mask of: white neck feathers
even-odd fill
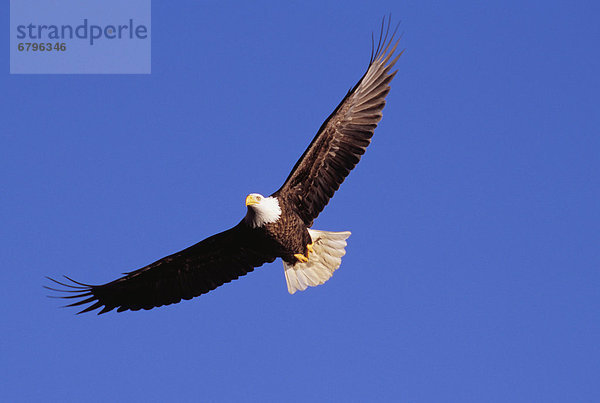
[[[248,206],[248,211],[244,219],[247,224],[253,228],[261,227],[267,224],[276,222],[281,217],[281,210],[278,199],[274,197],[264,197],[259,203]]]

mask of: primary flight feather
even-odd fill
[[[179,302],[204,294],[251,271],[255,268],[281,257],[289,293],[325,283],[340,265],[350,232],[330,232],[311,229],[313,223],[350,171],[356,166],[369,143],[382,114],[390,83],[396,72],[391,70],[402,52],[396,54],[398,41],[394,41],[394,33],[388,37],[390,25],[389,20],[386,28],[382,27],[377,48],[373,50],[367,71],[321,126],[309,146],[297,162],[281,188],[267,198],[254,192],[246,197],[247,214],[235,227],[210,237],[186,249],[166,257],[106,284],[94,285],[80,283],[65,276],[70,283],[49,279],[67,289],[45,288],[71,294],[60,297],[76,301],[67,306],[89,305],[78,313],[100,309],[99,314],[115,309],[119,311],[149,309]]]

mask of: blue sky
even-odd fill
[[[0,344],[0,396],[7,401],[406,401],[415,402],[598,401],[600,364],[600,216],[599,212],[600,74],[598,7],[597,2],[417,2],[391,1],[295,4],[191,2],[154,2],[152,10],[152,75],[9,75],[8,40],[3,41],[4,74],[0,75],[2,127],[0,134],[2,337]],[[327,284],[289,296],[280,260],[195,300],[151,311],[77,316],[46,296],[44,276],[70,275],[83,282],[103,283],[236,224],[245,213],[244,198],[250,192],[270,193],[278,188],[323,121],[363,73],[370,55],[370,35],[389,11],[401,24],[404,49],[381,124],[364,158],[316,222],[315,229],[353,231],[341,267]],[[8,4],[1,22],[8,34]]]

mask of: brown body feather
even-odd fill
[[[277,257],[281,258],[285,261],[291,264],[296,262],[295,254],[301,254],[306,255],[306,245],[311,243],[311,238],[308,232],[307,227],[303,222],[302,218],[296,213],[295,209],[284,200],[280,200],[280,205],[282,212],[280,219],[273,223],[267,224],[262,228],[258,229],[264,231],[266,237],[278,245]]]

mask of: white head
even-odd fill
[[[279,205],[279,201],[274,197],[265,197],[256,193],[247,195],[245,203],[248,208],[247,214],[244,219],[248,225],[254,228],[261,227],[267,224],[275,222],[281,217],[281,209]]]

